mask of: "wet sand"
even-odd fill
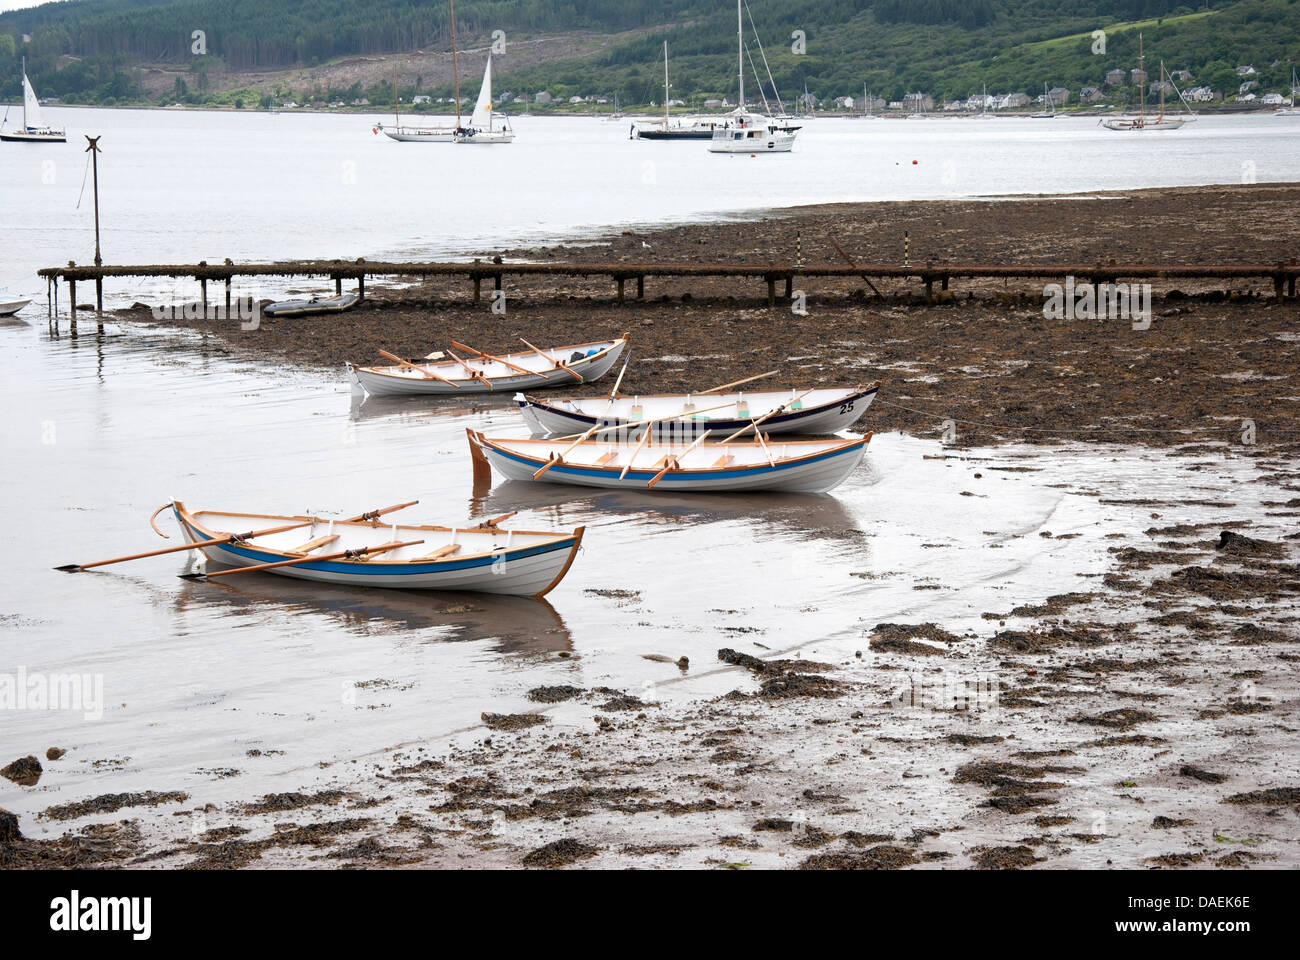
[[[860,635],[839,644],[745,627],[743,600],[696,615],[717,626],[716,655],[682,664],[670,628],[643,654],[663,678],[646,686],[556,685],[533,689],[526,711],[484,699],[482,725],[446,739],[413,739],[366,758],[299,757],[323,773],[300,790],[212,805],[158,783],[154,790],[45,809],[41,826],[66,831],[53,840],[0,840],[0,866],[360,866],[952,868],[1290,868],[1300,865],[1300,783],[1294,734],[1300,655],[1300,481],[1294,372],[1297,305],[1273,302],[1269,291],[1163,293],[1150,331],[1133,331],[1126,322],[1043,321],[1040,294],[986,287],[938,305],[916,304],[913,291],[889,290],[883,302],[845,290],[814,290],[808,318],[769,312],[753,291],[657,301],[613,307],[607,290],[573,303],[536,289],[503,319],[449,300],[398,303],[430,292],[387,293],[348,316],[266,324],[254,334],[205,324],[208,349],[308,366],[333,366],[381,346],[418,355],[454,339],[501,349],[516,335],[565,343],[632,329],[636,351],[625,390],[697,388],[780,365],[779,384],[878,377],[883,393],[859,427],[939,438],[952,419],[956,442],[929,455],[962,472],[952,497],[989,497],[992,478],[1038,471],[1052,440],[1088,441],[1105,460],[1123,443],[1173,465],[1176,481],[1150,488],[1141,473],[1063,486],[1114,513],[1146,518],[1135,535],[1083,530],[986,531],[988,551],[1029,535],[1051,549],[1079,535],[1104,541],[1108,568],[1074,588],[934,622],[924,616],[926,592],[945,589],[907,570],[863,569],[861,577],[912,580],[920,617],[879,623],[864,605]],[[798,211],[752,224],[696,226],[615,239],[608,250],[565,251],[586,260],[615,254],[680,260],[688,242],[744,259],[743,236],[770,241],[800,230],[809,260],[811,238],[835,235],[855,259],[882,259],[871,223],[939,224],[952,259],[1094,259],[1122,240],[1136,261],[1276,260],[1295,245],[1295,187],[1228,188],[1134,193],[1131,200],[1038,200],[1004,204],[897,204]],[[597,599],[637,612],[636,583]],[[686,681],[717,691],[683,699],[664,694]],[[534,656],[580,661],[582,649],[537,652]],[[1256,421],[1256,443],[1240,443],[1243,419]],[[692,369],[689,358],[707,358],[707,384]]]

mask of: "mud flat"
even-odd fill
[[[806,316],[767,307],[763,283],[647,281],[647,299],[616,305],[610,282],[537,279],[507,283],[507,314],[493,315],[487,298],[474,305],[467,280],[372,293],[365,306],[343,315],[262,322],[257,331],[242,332],[234,321],[193,321],[212,352],[343,372],[345,362],[379,363],[378,348],[417,357],[457,339],[493,353],[522,348],[517,337],[548,344],[583,342],[631,331],[634,357],[621,388],[629,393],[695,390],[777,368],[770,384],[789,385],[881,379],[886,387],[860,427],[947,439],[962,444],[1079,439],[1169,446],[1209,439],[1233,441],[1252,420],[1258,440],[1296,450],[1298,300],[1277,301],[1269,283],[1155,283],[1149,330],[1134,330],[1132,320],[1047,320],[1042,285],[956,281],[936,304],[925,304],[918,283],[875,281],[876,292],[857,281],[808,280]],[[858,262],[902,263],[904,234],[909,234],[911,262],[1040,263],[1273,263],[1294,258],[1300,185],[1252,185],[1148,190],[1096,196],[852,204],[795,208],[762,218],[632,232],[589,245],[465,252],[472,256],[546,261],[705,262],[790,263],[798,245],[806,262],[840,262],[833,240]],[[118,314],[132,323],[154,323],[144,306]],[[598,383],[572,391],[601,394],[610,388]],[[320,283],[292,289],[320,292],[333,287]]]
[[[695,615],[717,631],[711,655],[683,660],[671,628],[640,652],[656,679],[645,685],[577,679],[534,686],[521,701],[485,696],[480,724],[443,738],[419,735],[367,756],[299,756],[299,786],[272,793],[250,782],[237,799],[218,802],[163,781],[139,793],[109,793],[0,823],[0,865],[173,867],[400,866],[1041,869],[1059,867],[1293,869],[1300,865],[1300,761],[1295,735],[1300,684],[1300,481],[1294,372],[1297,307],[1251,290],[1158,292],[1153,324],[1043,320],[1041,291],[959,290],[949,302],[923,306],[899,289],[878,300],[847,289],[813,292],[809,316],[797,318],[723,291],[708,305],[675,297],[615,308],[605,292],[569,303],[539,288],[502,318],[412,291],[392,292],[349,316],[267,324],[254,333],[205,324],[206,348],[307,366],[333,366],[382,346],[422,354],[451,338],[501,348],[519,332],[535,342],[574,342],[632,329],[636,353],[624,389],[704,387],[689,358],[705,358],[710,383],[780,366],[786,383],[878,377],[885,387],[860,427],[953,439],[926,456],[962,473],[943,497],[989,498],[995,478],[1030,476],[1082,446],[1094,468],[1058,484],[1103,515],[1126,517],[1128,533],[1097,527],[985,531],[990,570],[1011,539],[1032,537],[1047,552],[1084,538],[1106,561],[1069,588],[958,612],[944,587],[909,567],[865,566],[846,580],[911,584],[909,616],[873,617],[872,593],[843,593],[862,610],[857,629],[818,638],[746,628],[744,598]],[[1099,258],[1122,238],[1134,260],[1279,259],[1265,252],[1296,236],[1283,208],[1300,196],[1291,186],[1141,192],[1126,199],[1043,199],[1000,204],[902,204],[796,211],[753,224],[714,224],[614,239],[609,250],[678,260],[689,238],[733,256],[776,256],[776,239],[799,229],[805,247],[832,232],[855,258],[884,258],[868,246],[907,215],[940,231],[954,259],[991,258],[994,247],[1029,260]],[[531,653],[538,664],[581,663],[584,649]],[[637,583],[592,598],[636,610]],[[47,745],[21,744],[4,764]],[[1242,443],[1244,420],[1254,421],[1254,443]]]

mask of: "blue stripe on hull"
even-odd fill
[[[295,564],[295,568],[363,576],[410,576],[443,573],[493,565],[501,554],[457,561],[441,561],[434,563],[389,564],[383,567],[368,567],[365,563],[342,561],[330,561]],[[506,563],[559,550],[570,551],[575,543],[572,537],[556,543],[511,550],[504,554]],[[253,564],[294,558],[290,555],[269,551],[257,551],[223,542],[216,547],[244,558]],[[199,543],[215,539],[188,525],[177,514],[177,519]]]
[[[855,453],[860,448],[861,444],[849,448],[833,451],[798,461],[731,470],[710,471],[706,474],[696,473],[668,473],[660,480],[660,485],[675,481],[724,480],[775,473],[782,470],[806,466],[825,460]],[[610,477],[614,471],[575,467],[561,464],[550,467],[547,473],[593,477]],[[531,459],[497,448],[491,448],[492,452],[524,465],[532,467],[546,464],[544,460]],[[660,472],[652,469],[644,471],[630,470],[623,479],[623,483],[639,479],[647,482]]]

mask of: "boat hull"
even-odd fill
[[[355,292],[327,299],[287,301],[270,304],[262,309],[263,315],[269,317],[294,317],[343,312],[356,305],[360,300],[360,296]]]
[[[62,133],[32,133],[15,131],[0,132],[0,141],[9,142],[55,143],[66,143],[66,135]]]
[[[460,558],[453,556],[435,561],[396,562],[332,560],[313,561],[259,572],[336,585],[531,596],[542,596],[553,588],[567,572],[581,544],[583,527],[544,543],[502,549],[490,554]],[[299,556],[256,546],[256,540],[240,544],[226,544],[199,548],[212,567],[240,567],[295,558]],[[202,543],[215,539],[213,531],[204,529],[180,504],[173,504],[173,513],[187,542]]]
[[[20,299],[18,300],[0,302],[0,317],[7,316],[11,316],[17,313],[26,306],[31,303],[31,299]]]
[[[376,396],[452,395],[525,390],[575,384],[578,380],[563,370],[553,368],[529,374],[518,373],[491,378],[491,387],[476,379],[452,379],[457,386],[401,368],[378,368],[349,365],[355,381],[369,393]],[[581,376],[584,382],[593,382],[608,373],[625,349],[627,340],[620,340],[593,356],[566,364],[567,369]],[[445,376],[448,372],[442,365],[430,365]]]
[[[636,139],[651,140],[711,140],[713,135],[711,129],[696,131],[669,131],[639,130],[636,135]]]
[[[431,128],[426,131],[417,129],[406,129],[394,130],[385,128],[382,132],[391,139],[398,142],[416,142],[431,143],[454,142],[454,128],[441,129],[437,128]]]
[[[878,392],[878,384],[866,388],[849,390],[830,401],[816,406],[774,415],[763,421],[761,428],[765,433],[814,435],[834,433],[847,428],[863,416]],[[534,436],[577,434],[598,426],[621,427],[636,420],[620,416],[602,416],[562,407],[559,401],[553,403],[526,397],[517,397],[523,418]],[[656,436],[677,435],[708,429],[720,438],[750,426],[753,418],[712,418],[692,422],[687,418],[655,425]],[[760,394],[751,394],[748,399],[753,409],[752,417],[759,417],[776,406],[776,401],[761,409],[756,402]],[[632,426],[623,439],[638,440],[642,428]],[[710,398],[697,396],[693,401],[702,408]],[[645,414],[651,419],[659,414],[656,410]],[[597,409],[605,404],[605,400],[595,400]]]
[[[744,465],[736,468],[668,471],[651,488],[648,484],[661,472],[652,466],[633,468],[621,477],[621,467],[602,467],[573,463],[556,463],[534,482],[534,473],[548,462],[543,456],[531,456],[500,446],[498,442],[470,432],[471,454],[483,458],[506,479],[530,482],[561,483],[609,489],[624,489],[651,492],[726,492],[773,491],[797,493],[825,493],[842,483],[862,461],[870,436],[830,446],[825,451],[772,464],[765,462]]]
[[[790,135],[773,136],[769,135],[759,138],[747,138],[739,140],[713,138],[708,148],[709,152],[721,154],[769,154],[791,152],[794,144],[794,137]]]
[[[513,142],[515,136],[513,132],[505,131],[494,131],[457,135],[453,141],[459,144],[483,145],[494,144],[505,144]]]
[[[1136,120],[1109,120],[1103,121],[1103,126],[1108,129],[1116,131],[1126,132],[1130,131],[1135,132],[1171,130],[1176,130],[1182,127],[1187,121],[1177,118],[1161,120],[1140,121]]]

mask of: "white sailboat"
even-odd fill
[[[440,142],[453,142],[459,123],[451,123],[422,125],[401,124],[396,75],[394,72],[394,94],[395,126],[388,128],[378,122],[372,130],[376,133],[381,132],[394,141],[431,143]],[[449,10],[454,72],[458,100],[458,74],[456,58],[454,8],[452,0],[449,0]]]
[[[492,72],[492,56],[489,52],[483,81],[469,126],[458,129],[455,134],[455,142],[475,144],[510,143],[515,138],[508,119],[503,115],[498,123],[493,109],[491,80]]]
[[[864,82],[864,89],[863,100],[865,112],[861,116],[862,119],[878,119],[874,113],[874,95],[868,93]]]
[[[1044,101],[1045,109],[1031,115],[1031,118],[1045,119],[1050,118],[1055,118],[1056,114],[1054,108],[1054,99],[1050,96],[1047,83],[1045,81],[1044,86]]]
[[[668,47],[666,39],[663,43],[664,61],[664,115],[662,119],[646,120],[638,120],[633,123],[629,135],[629,139],[661,140],[710,140],[714,129],[724,122],[721,118],[714,116],[686,116],[673,119],[670,113],[670,87],[668,69]]]
[[[1291,82],[1289,106],[1281,108],[1275,111],[1274,115],[1281,117],[1300,118],[1300,105],[1297,104],[1297,97],[1300,96],[1300,82],[1297,81],[1297,71],[1293,66]]]
[[[402,125],[400,118],[400,111],[396,81],[394,81],[395,126],[386,128],[382,123],[375,124],[374,131],[383,133],[391,139],[400,142],[453,142],[456,128],[454,124],[430,125]]]
[[[786,153],[792,150],[797,128],[791,129],[764,116],[750,113],[745,106],[744,81],[743,0],[737,0],[738,32],[738,70],[739,96],[737,109],[724,116],[722,124],[714,128],[708,152],[728,154]]]
[[[59,143],[66,142],[65,131],[51,128],[45,124],[39,102],[26,74],[24,57],[22,69],[23,107],[23,120],[21,128],[5,130],[0,130],[0,141],[21,142],[46,142]]]
[[[1113,117],[1100,122],[1108,129],[1118,131],[1145,131],[1176,130],[1195,118],[1190,116],[1184,117],[1165,116],[1165,83],[1166,73],[1163,61],[1160,66],[1160,107],[1158,115],[1153,118],[1147,116],[1145,106],[1146,85],[1145,80],[1143,40],[1139,34],[1139,73],[1143,81],[1139,88],[1140,99],[1138,116]]]

